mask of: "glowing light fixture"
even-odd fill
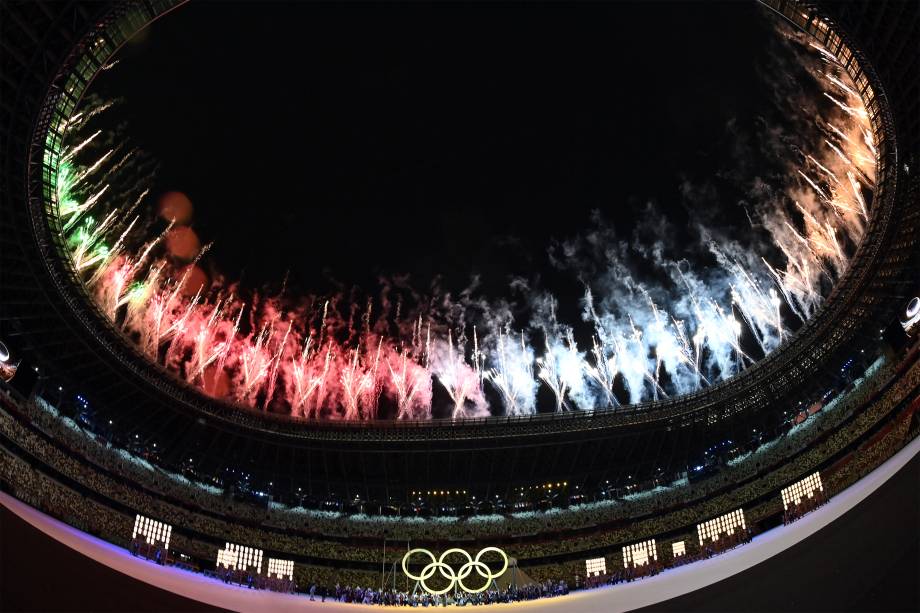
[[[649,564],[653,560],[657,561],[657,548],[655,539],[652,539],[631,545],[622,548],[624,569],[630,566],[635,568]]]
[[[587,559],[586,562],[586,573],[588,577],[594,577],[607,574],[605,557],[599,557],[601,558]]]
[[[268,576],[275,576],[280,579],[286,578],[292,581],[293,579],[293,573],[294,563],[292,560],[288,560],[269,558],[268,562],[267,573]]]
[[[132,535],[132,539],[136,539],[139,535],[143,536],[148,544],[163,543],[163,548],[168,549],[171,536],[172,526],[138,514],[135,523]]]
[[[697,525],[699,541],[701,546],[708,540],[715,541],[723,534],[732,534],[739,529],[746,529],[746,524],[742,508],[736,510],[703,523]]]
[[[812,498],[818,490],[823,492],[823,486],[819,472],[815,472],[801,480],[783,489],[781,492],[784,510],[799,503],[803,498]]]
[[[686,555],[686,547],[684,541],[677,541],[672,544],[672,554],[674,558],[680,557]]]

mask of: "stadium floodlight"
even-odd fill
[[[599,558],[589,559],[586,560],[586,575],[589,577],[594,577],[607,574],[606,563],[604,556]]]
[[[746,522],[742,508],[736,510],[697,525],[698,534],[700,545],[704,545],[706,540],[716,541],[721,534],[733,534],[738,529],[742,530],[746,529]]]
[[[162,543],[163,549],[168,549],[171,536],[172,526],[168,524],[137,514],[134,527],[132,534],[132,539],[136,539],[138,535],[142,536],[147,543],[151,544]]]

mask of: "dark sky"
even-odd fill
[[[290,269],[292,286],[309,293],[330,291],[329,279],[372,287],[377,274],[408,272],[421,289],[437,274],[454,291],[465,286],[471,273],[483,274],[486,294],[503,294],[510,274],[539,275],[561,296],[581,294],[576,282],[547,279],[546,250],[551,241],[585,231],[593,208],[628,233],[648,200],[656,201],[681,233],[689,230],[677,187],[682,180],[711,181],[731,162],[728,126],[733,120],[743,129],[765,111],[767,87],[755,72],[770,29],[763,9],[751,3],[512,4],[261,4],[192,2],[161,19],[123,49],[119,66],[101,75],[94,89],[103,96],[124,98],[117,119],[127,121],[129,137],[161,163],[156,189],[185,191],[196,205],[195,228],[204,241],[216,241],[210,256],[222,271],[256,285],[279,282]],[[743,215],[730,185],[719,193],[726,223],[743,227]]]

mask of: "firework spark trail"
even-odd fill
[[[784,329],[782,323],[781,308],[782,302],[777,294],[775,289],[771,287],[769,290],[769,300],[772,307],[775,319],[775,328],[779,336],[780,343],[783,339],[783,331]]]
[[[814,164],[827,176],[832,179],[835,183],[839,185],[840,181],[836,174],[817,160],[811,155],[809,154],[805,157]]]
[[[163,335],[163,339],[171,339],[184,336],[190,328],[190,321],[194,313],[202,298],[200,289],[188,302],[186,306],[180,310],[181,315],[170,324]],[[178,348],[179,343],[171,343],[170,349]]]
[[[820,45],[813,42],[809,41],[808,46],[814,49],[820,53],[826,60],[832,63],[837,63],[837,58],[829,51],[824,47]]]
[[[117,211],[112,211],[97,227],[92,217],[87,218],[86,223],[73,234],[69,241],[72,249],[71,254],[75,268],[79,271],[85,268],[101,263],[108,256],[108,248],[104,246],[97,248],[103,239]]]
[[[263,404],[263,408],[268,408],[269,403],[272,399],[276,390],[276,386],[278,371],[286,344],[292,328],[293,322],[289,323],[270,365],[270,370],[266,386],[267,392]]]
[[[856,155],[863,159],[864,163],[870,164],[874,164],[875,159],[878,157],[878,153],[874,145],[874,139],[870,130],[866,127],[862,128],[863,140],[871,156],[861,155],[857,150]]]
[[[102,133],[102,129],[94,131],[94,133],[78,144],[68,151],[61,159],[62,163],[68,161],[85,147],[91,143],[98,135]]]
[[[710,382],[700,369],[699,356],[699,346],[695,337],[693,340],[693,347],[691,350],[691,344],[686,335],[685,330],[685,322],[675,319],[673,321],[677,336],[683,356],[684,363],[692,367],[692,374],[696,379],[695,385],[699,386],[699,381],[708,386]]]
[[[472,359],[473,367],[480,385],[481,386],[485,376],[485,355],[480,351],[477,330],[475,326],[473,328],[473,348]]]
[[[361,406],[363,397],[371,388],[374,381],[360,359],[360,348],[355,348],[352,353],[352,359],[349,366],[343,370],[340,376],[341,387],[344,395],[345,419],[353,420],[362,419]]]
[[[672,278],[678,293],[637,283],[613,256],[603,273],[615,280],[597,297],[586,283],[583,318],[592,328],[589,352],[579,351],[572,328],[555,321],[555,300],[549,315],[534,316],[524,325],[491,303],[456,320],[447,314],[463,302],[437,310],[429,298],[407,308],[399,296],[393,313],[385,300],[375,315],[374,302],[348,305],[338,296],[310,299],[309,306],[285,307],[281,295],[246,302],[222,289],[219,282],[188,288],[209,245],[201,249],[191,264],[175,261],[164,253],[165,238],[177,225],[173,219],[151,240],[143,240],[150,227],[136,211],[150,191],[142,178],[123,193],[109,188],[137,164],[138,151],[123,143],[108,149],[92,120],[111,105],[99,102],[71,118],[56,185],[58,212],[73,264],[105,312],[126,334],[136,335],[141,350],[203,388],[223,375],[229,384],[225,397],[253,407],[286,406],[293,416],[368,420],[377,417],[381,395],[394,401],[399,419],[430,418],[433,379],[446,390],[453,419],[490,414],[484,388],[491,387],[500,398],[505,415],[526,415],[536,411],[536,391],[541,382],[554,393],[556,411],[619,406],[691,391],[733,375],[756,360],[741,347],[744,336],[763,354],[771,352],[792,333],[782,309],[804,322],[823,301],[822,284],[835,282],[849,265],[848,249],[859,241],[871,211],[862,189],[874,187],[876,150],[865,109],[849,79],[832,54],[812,44],[821,55],[820,68],[810,69],[830,110],[819,118],[813,141],[795,150],[800,166],[789,166],[785,208],[759,220],[784,262],[771,262],[762,256],[727,250],[709,240],[708,247],[717,262],[717,276],[683,269],[680,262],[654,262]],[[538,355],[526,339],[530,333],[543,335],[543,351]],[[472,326],[471,354],[465,339]],[[124,208],[112,204],[115,199],[127,199]]]
[[[266,347],[274,332],[274,322],[265,323],[252,342],[245,347],[240,356],[241,371],[243,379],[242,396],[247,397],[254,396],[258,391],[258,386],[267,375],[271,364],[271,359]]]
[[[76,175],[74,182],[75,185],[78,185],[84,181],[97,170],[101,167],[104,162],[114,153],[114,149],[111,149],[90,166]]]
[[[295,399],[293,405],[293,409],[305,417],[310,417],[312,412],[309,408],[308,404],[312,396],[323,384],[328,374],[332,355],[331,347],[327,348],[321,370],[311,373],[312,358],[311,347],[312,336],[308,336],[299,358],[292,358],[292,368],[295,384]]]
[[[75,226],[82,219],[83,213],[89,210],[98,202],[108,189],[109,185],[105,185],[98,191],[88,198],[84,203],[80,204],[72,203],[62,214],[63,217],[68,217],[67,221],[63,225],[63,231],[67,232]]]
[[[398,410],[397,419],[409,419],[418,417],[414,409],[420,405],[424,406],[425,399],[430,403],[430,387],[431,381],[430,376],[426,370],[408,358],[408,353],[404,351],[401,355],[401,366],[394,369],[389,357],[386,361],[390,374],[392,383],[396,391],[396,399]]]
[[[865,220],[868,220],[868,212],[865,200],[862,194],[861,187],[856,179],[855,175],[851,172],[847,171],[847,177],[849,182],[854,196],[859,204],[859,209],[860,213]]]
[[[604,393],[606,402],[605,406],[618,406],[619,403],[615,396],[613,388],[617,371],[616,360],[615,355],[608,357],[607,356],[597,336],[594,336],[591,353],[594,359],[594,363],[585,360],[583,367],[590,378],[594,380]]]
[[[509,344],[506,334],[499,330],[497,334],[497,345],[492,360],[495,366],[489,370],[487,377],[501,395],[507,414],[512,415],[522,415],[534,412],[534,395],[536,388],[536,383],[533,378],[533,353],[526,345],[522,330],[519,350],[514,342]]]
[[[365,375],[369,380],[369,388],[368,392],[369,398],[368,418],[376,418],[379,407],[379,402],[380,394],[383,389],[383,383],[379,377],[381,374],[379,367],[383,345],[383,339],[381,336],[378,340],[373,365]],[[430,375],[428,378],[430,383]]]
[[[667,395],[659,383],[659,360],[656,355],[655,364],[655,368],[653,371],[647,359],[635,359],[636,366],[635,370],[636,374],[641,372],[641,378],[647,381],[651,386],[653,400],[658,400],[660,394],[666,397]],[[628,337],[637,352],[645,353],[645,343],[643,340],[643,331],[637,327],[631,314],[628,318],[631,333]],[[634,382],[633,386],[638,388],[641,394],[641,387]]]
[[[346,419],[372,419],[376,413],[377,390],[380,384],[378,378],[381,353],[383,346],[383,338],[377,340],[377,349],[374,353],[373,361],[368,362],[369,352],[362,355],[360,346],[352,350],[352,359],[339,375],[339,382],[341,386]],[[411,405],[411,396],[407,401],[407,405]]]
[[[315,389],[309,377],[309,369],[311,354],[311,346],[313,339],[313,335],[308,335],[305,340],[299,356],[291,358],[291,371],[294,383],[294,398],[292,404],[292,410],[293,414],[307,415],[307,402]]]
[[[825,203],[830,203],[830,199],[825,193],[810,177],[800,170],[796,171],[815,191],[821,198]]]
[[[467,364],[462,344],[458,343],[456,350],[452,333],[449,329],[448,334],[446,353],[443,348],[435,350],[432,362],[432,373],[440,382],[447,392],[453,404],[451,415],[455,419],[470,415],[466,408],[466,404],[468,400],[474,403],[475,407],[472,414],[481,414],[485,412],[484,402],[481,391],[481,374]],[[474,364],[477,358],[478,346],[473,352]]]
[[[679,368],[679,349],[674,337],[667,327],[667,318],[663,317],[659,308],[645,288],[641,288],[652,315],[651,323],[647,328],[648,342],[654,345],[654,354],[655,360],[652,380],[653,388],[653,399],[657,401],[659,390],[663,395],[667,395],[660,384],[662,364],[666,362],[672,365],[671,372],[676,372]]]
[[[554,392],[556,404],[556,413],[565,410],[571,410],[565,398],[569,389],[568,380],[564,374],[562,361],[564,357],[559,355],[556,350],[561,347],[556,343],[551,344],[549,335],[546,333],[545,353],[540,357],[536,358],[539,378]]]
[[[864,108],[852,107],[842,102],[833,96],[826,92],[823,95],[833,102],[845,112],[852,116],[868,117]]]
[[[210,316],[203,324],[198,326],[198,331],[194,336],[194,348],[191,359],[187,366],[186,373],[189,381],[194,382],[198,377],[202,376],[205,368],[218,358],[224,345],[216,340],[216,320],[221,317],[221,300],[217,301]]]
[[[851,96],[855,98],[859,98],[859,94],[854,90],[847,85],[842,81],[833,75],[828,73],[824,73],[824,76],[832,83]]]

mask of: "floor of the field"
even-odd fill
[[[805,539],[834,521],[870,495],[913,458],[920,450],[919,437],[858,483],[831,499],[827,504],[791,525],[774,529],[758,536],[750,543],[718,556],[666,571],[656,576],[625,584],[575,592],[566,596],[518,603],[493,605],[489,608],[542,609],[569,612],[624,611],[650,606],[699,590],[750,568]],[[170,567],[159,566],[131,555],[125,550],[68,526],[0,492],[0,504],[29,524],[72,550],[125,575],[187,599],[191,608],[201,607],[201,603],[228,610],[251,611],[357,610],[367,610],[366,605],[340,603],[329,600],[321,603],[319,598],[312,602],[304,595],[283,594],[228,585],[218,580]],[[48,566],[50,572],[67,572],[50,560]],[[106,590],[104,585],[86,586],[91,591]],[[125,603],[125,609],[152,609]],[[29,553],[19,552],[28,558]]]

